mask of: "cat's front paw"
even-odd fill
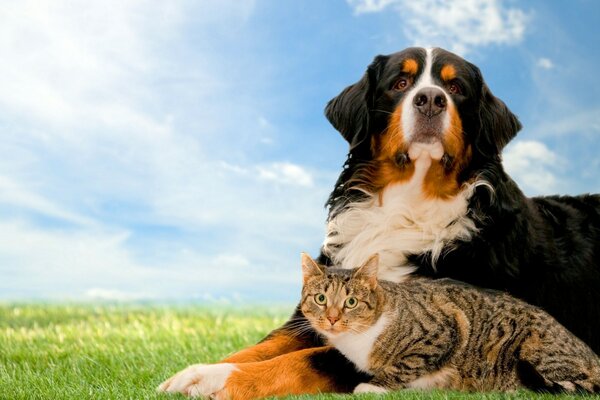
[[[231,373],[237,369],[234,364],[223,363],[221,364],[214,364],[210,365],[198,364],[190,366],[176,374],[161,384],[157,389],[159,392],[178,393],[193,397],[202,396],[217,399],[227,398],[224,388],[227,380]]]
[[[353,393],[384,393],[388,392],[388,390],[380,386],[375,385],[368,383],[362,383],[358,385],[354,389]]]

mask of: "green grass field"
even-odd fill
[[[155,392],[156,386],[170,375],[189,364],[215,362],[230,353],[256,342],[272,329],[282,324],[290,313],[292,308],[277,308],[211,309],[206,307],[109,306],[52,305],[0,305],[0,399],[179,399],[183,396],[160,395]],[[404,391],[384,396],[399,399],[554,399],[559,397],[522,392],[511,394],[466,395],[461,393]],[[327,399],[350,398],[341,395],[298,396],[297,398]],[[380,397],[362,394],[361,399]],[[560,398],[574,398],[574,396],[560,396]]]

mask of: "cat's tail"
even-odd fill
[[[520,363],[520,375],[524,385],[532,389],[553,392],[577,392],[600,393],[600,359],[587,345],[563,328],[562,343],[557,343],[556,337],[542,336],[533,333],[522,344],[519,355]],[[569,335],[564,335],[565,331]]]

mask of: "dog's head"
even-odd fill
[[[478,68],[460,57],[442,49],[409,48],[403,51],[385,56],[377,56],[359,81],[343,90],[340,94],[329,102],[325,111],[328,119],[350,144],[350,152],[369,162],[370,166],[360,178],[369,190],[378,190],[389,184],[407,179],[414,170],[414,162],[424,151],[433,163],[430,172],[430,195],[440,197],[450,196],[457,191],[465,177],[464,173],[473,163],[480,164],[490,160],[499,160],[500,151],[516,134],[521,126],[517,118],[504,103],[493,95],[485,83]]]

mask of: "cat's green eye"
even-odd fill
[[[319,305],[324,305],[327,303],[327,299],[325,295],[323,294],[316,294],[314,298],[316,303]]]
[[[357,299],[353,297],[350,297],[346,299],[344,304],[346,308],[351,309],[356,307],[358,303],[358,301]]]

